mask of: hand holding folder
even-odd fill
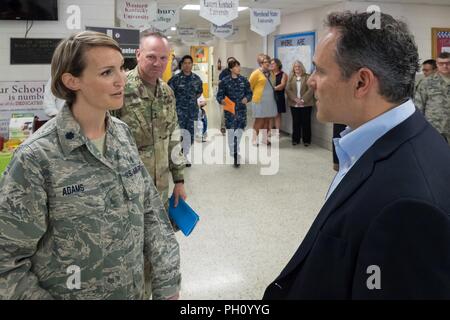
[[[233,114],[235,114],[235,102],[234,102],[227,96],[226,95],[223,101],[224,103],[224,111],[227,111]]]
[[[193,230],[199,220],[199,216],[194,212],[192,208],[190,208],[184,200],[180,197],[176,209],[174,206],[174,196],[172,195],[169,201],[169,217],[173,220],[183,233],[185,236],[189,236]]]

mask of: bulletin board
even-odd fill
[[[275,57],[282,61],[284,73],[285,71],[288,75],[292,69],[293,62],[296,60],[300,60],[304,65],[307,73],[311,73],[313,70],[313,66],[312,61],[315,49],[316,37],[316,32],[305,32],[303,33],[298,33],[275,36],[274,43],[275,53]]]
[[[292,69],[293,62],[297,60],[301,61],[304,65],[307,73],[311,74],[314,68],[312,63],[315,50],[316,38],[316,32],[306,32],[302,33],[296,33],[276,36],[274,40],[274,54],[276,58],[280,59],[283,65],[283,71],[289,75]],[[288,133],[292,133],[292,119],[290,111],[282,114],[281,130]]]
[[[442,52],[450,52],[450,28],[432,28],[432,55],[433,59],[436,59],[438,55]]]

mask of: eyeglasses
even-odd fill
[[[438,67],[439,66],[442,66],[447,65],[445,66],[450,66],[450,61],[446,62],[437,62]]]

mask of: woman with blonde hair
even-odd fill
[[[271,60],[269,56],[265,54],[258,54],[257,61],[260,67],[251,73],[249,80],[250,86],[253,93],[252,102],[252,111],[254,119],[254,132],[253,143],[257,145],[258,143],[258,139],[259,131],[263,129],[266,131],[270,126],[270,120],[277,115],[277,107],[274,95],[275,77],[270,71],[270,62]],[[268,132],[263,132],[263,143],[270,144],[268,137]]]
[[[162,202],[150,176],[139,157],[138,149],[128,126],[123,122],[111,116],[109,112],[123,106],[125,81],[124,60],[118,43],[103,33],[85,31],[71,36],[61,42],[53,55],[51,67],[53,95],[66,101],[62,110],[23,143],[16,152],[0,181],[0,299],[143,299],[145,295],[144,274],[145,266],[151,266],[151,292],[154,299],[176,299],[180,288],[179,247]]]
[[[293,64],[286,88],[287,99],[287,103],[291,110],[292,118],[292,145],[296,145],[299,144],[301,139],[306,147],[310,145],[311,141],[311,114],[314,103],[314,93],[307,83],[310,75],[306,73],[303,63],[296,59]]]

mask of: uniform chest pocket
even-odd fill
[[[131,119],[123,119],[128,125],[135,139],[138,148],[144,147],[149,145],[153,145],[153,130],[152,126],[151,115],[148,115],[148,119],[146,119],[146,115],[138,108],[131,107],[132,111],[130,115]]]
[[[136,200],[139,196],[139,200],[143,200],[145,187],[145,183],[142,174],[143,164],[137,164],[129,167],[126,171],[121,174],[121,178],[123,186],[126,199],[131,201]]]

